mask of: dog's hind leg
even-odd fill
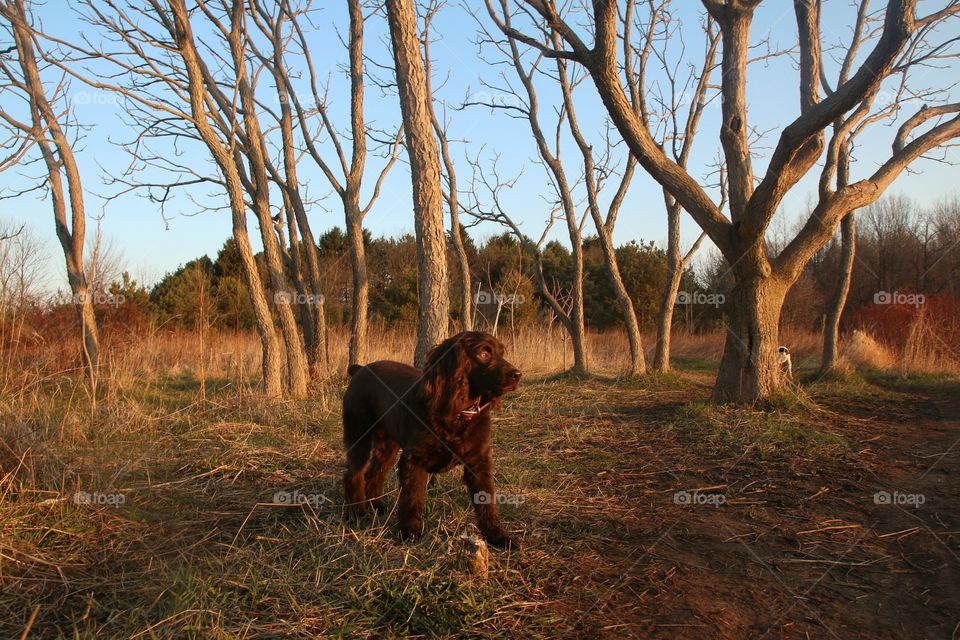
[[[366,501],[365,472],[368,466],[372,442],[372,435],[362,418],[345,408],[343,416],[344,432],[344,443],[346,450],[346,459],[347,467],[343,477],[343,483],[345,499],[348,508],[356,512],[363,512],[367,506]]]
[[[365,473],[365,485],[366,499],[373,508],[379,512],[383,511],[382,497],[383,493],[383,486],[386,478],[396,462],[399,446],[387,437],[381,430],[374,434],[371,457]]]

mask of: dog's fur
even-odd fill
[[[448,471],[463,464],[463,478],[473,502],[480,531],[491,545],[501,547],[517,546],[502,526],[496,505],[490,436],[490,411],[500,407],[500,396],[516,388],[522,373],[504,358],[504,347],[494,336],[482,332],[463,332],[447,339],[429,353],[424,371],[394,361],[379,361],[364,366],[352,365],[348,371],[351,379],[343,399],[343,421],[347,468],[343,480],[347,503],[358,513],[372,506],[380,512],[383,484],[400,451],[398,511],[400,534],[404,539],[420,537],[423,529],[422,514],[429,475]]]

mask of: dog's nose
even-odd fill
[[[519,380],[521,378],[522,374],[521,370],[514,369],[509,375],[511,379],[515,380]]]

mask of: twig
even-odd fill
[[[824,487],[815,494],[801,500],[803,502],[812,500],[830,491],[830,487]]]
[[[890,537],[896,536],[901,534],[908,535],[918,532],[921,529],[918,527],[913,527],[903,530],[889,533],[880,535],[879,534],[878,538],[883,539]]]
[[[20,637],[20,640],[25,640],[37,617],[41,607],[38,603],[33,609],[29,619]]]
[[[819,528],[817,529],[798,532],[797,535],[801,535],[817,533],[829,531],[842,530],[852,529],[862,527],[858,524],[850,524],[848,525],[837,525]]]
[[[783,559],[782,562],[789,563],[812,563],[826,564],[838,566],[866,566],[874,563],[876,561],[848,562],[820,559]]]

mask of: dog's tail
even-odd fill
[[[362,368],[362,366],[357,364],[353,364],[348,367],[347,372],[348,377],[351,377],[358,371]]]

